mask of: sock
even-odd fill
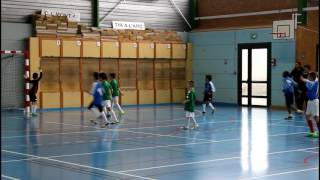
[[[89,109],[92,111],[96,118],[97,120],[100,116],[100,112],[95,108],[91,108],[93,109]]]
[[[101,114],[106,123],[111,123],[107,120],[106,113],[105,112],[101,112]]]
[[[209,106],[213,111],[215,109],[211,102],[210,101]]]
[[[33,107],[34,110],[33,110],[35,114],[37,110],[37,105],[34,105],[34,109]]]
[[[31,113],[34,113],[34,105],[31,105]]]
[[[206,112],[206,104],[202,104],[203,112]]]
[[[189,128],[190,122],[190,118],[188,116],[187,122],[187,126],[185,127]]]
[[[113,109],[112,108],[110,112],[111,114],[117,123],[118,122],[119,122],[115,113]]]
[[[311,120],[307,120],[307,123],[309,127],[311,133],[315,133],[314,132],[313,124]]]
[[[124,112],[121,107],[119,103],[116,103],[117,108],[118,108],[121,113],[125,113]]]
[[[194,126],[198,125],[194,117],[192,117],[192,118],[194,125]]]

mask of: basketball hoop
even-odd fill
[[[274,33],[269,33],[273,35],[273,37],[280,39],[282,39],[286,37],[286,33],[280,32],[272,32]]]

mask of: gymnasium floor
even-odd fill
[[[107,129],[91,126],[88,120],[93,116],[87,110],[83,113],[77,110],[61,111],[47,111],[42,113],[37,117],[26,119],[21,112],[9,111],[2,111],[1,132],[1,167],[2,179],[56,180],[61,179],[91,180],[110,179],[144,179],[223,180],[252,179],[267,179],[314,180],[319,179],[318,173],[319,167],[319,144],[318,139],[310,139],[305,137],[306,127],[302,116],[297,115],[293,121],[287,121],[283,119],[287,112],[280,110],[270,110],[263,108],[251,108],[219,105],[215,114],[208,113],[202,117],[199,106],[196,113],[199,124],[199,129],[194,131],[186,131],[179,128],[185,121],[182,106],[162,106],[126,107],[126,113],[122,123]]]

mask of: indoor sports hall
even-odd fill
[[[6,180],[171,180],[245,180],[249,179],[278,180],[319,180],[319,0],[227,0],[76,0],[72,1],[56,0],[2,0],[1,7],[1,179]]]

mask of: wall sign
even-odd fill
[[[141,30],[145,30],[145,24],[142,22],[132,22],[116,21],[112,21],[112,25],[113,29],[128,29]]]
[[[80,13],[72,10],[68,10],[52,9],[42,9],[41,11],[41,15],[54,16],[67,16],[68,20],[78,22],[80,22]]]

